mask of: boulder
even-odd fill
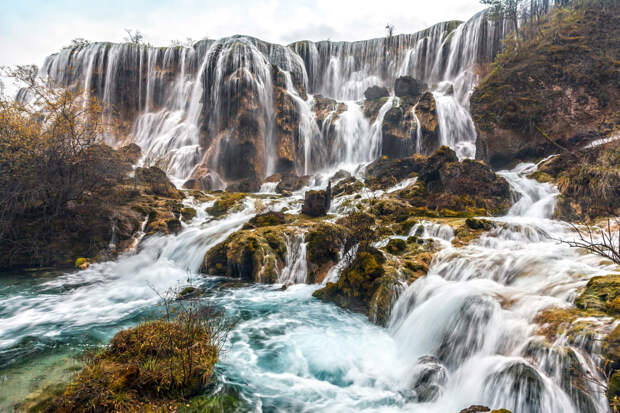
[[[369,187],[374,188],[386,188],[394,185],[415,173],[419,172],[425,162],[425,158],[421,156],[415,155],[414,156],[401,159],[390,159],[387,157],[381,157],[370,164],[366,169],[366,182]]]
[[[416,146],[416,122],[412,112],[407,105],[393,106],[385,115],[382,124],[382,131],[381,154],[393,159],[403,158],[411,155],[415,152]]]
[[[359,251],[352,263],[345,269],[336,283],[329,283],[324,287],[314,292],[313,296],[325,302],[332,302],[343,308],[362,313],[367,314],[369,313],[371,299],[379,287],[385,271],[382,265],[385,261],[383,254],[378,250],[372,248],[366,251]]]
[[[276,192],[281,194],[286,193],[290,193],[299,190],[308,185],[310,180],[310,176],[299,176],[292,174],[288,174],[282,176],[280,181],[276,187]]]
[[[182,196],[176,188],[170,181],[164,171],[156,167],[143,168],[139,167],[135,169],[135,176],[138,184],[146,186],[148,191],[153,194],[173,198],[182,198]]]
[[[261,184],[260,180],[255,177],[250,177],[233,182],[229,183],[226,187],[226,192],[243,192],[248,193],[259,192]]]
[[[304,203],[302,209],[302,213],[309,216],[313,217],[317,217],[326,215],[331,203],[331,187],[327,190],[318,190],[306,191],[305,196]]]
[[[395,95],[401,97],[407,96],[409,97],[416,98],[420,96],[423,91],[426,87],[423,82],[421,82],[414,78],[410,76],[402,76],[397,78],[395,82],[394,89]]]
[[[368,100],[373,100],[389,96],[389,92],[387,88],[380,86],[370,86],[364,93],[365,98]]]
[[[438,118],[436,110],[436,103],[433,94],[430,92],[426,92],[421,97],[415,109],[416,115],[420,123],[421,132],[420,147],[420,152],[423,154],[428,155],[434,152],[440,145],[440,136]]]

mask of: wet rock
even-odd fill
[[[364,93],[365,98],[368,100],[373,100],[389,96],[389,92],[386,87],[378,86],[370,86]]]
[[[601,311],[611,315],[616,316],[620,314],[620,275],[610,275],[606,276],[594,277],[590,279],[581,295],[576,299],[575,304],[577,307],[585,310],[592,310]]]
[[[490,408],[480,405],[473,405],[468,408],[461,410],[460,413],[473,413],[486,412],[490,412]]]
[[[438,359],[432,356],[423,356],[418,359],[417,364],[414,368],[413,388],[417,395],[418,402],[431,402],[437,400],[440,396],[447,379],[447,369],[440,363]]]
[[[221,217],[240,205],[242,200],[245,198],[246,194],[242,193],[221,193],[218,199],[214,202],[212,206],[206,208],[206,212],[211,215],[215,217]]]
[[[182,225],[180,220],[176,219],[171,219],[166,222],[168,233],[174,234],[178,234],[182,229]]]
[[[237,278],[250,282],[273,283],[277,282],[278,269],[284,265],[287,252],[285,232],[273,230],[273,226],[258,229],[240,230],[230,235],[226,240],[210,249],[205,255],[200,272],[211,275],[219,275]]]
[[[334,182],[342,180],[350,179],[352,177],[350,173],[347,171],[343,170],[339,170],[330,178],[330,182]]]
[[[135,171],[136,180],[138,184],[146,186],[151,193],[157,195],[173,198],[182,198],[182,196],[176,188],[170,181],[164,171],[156,167],[142,168],[138,167]]]
[[[265,213],[257,215],[252,218],[244,225],[243,229],[259,228],[268,226],[272,226],[281,225],[286,223],[286,218],[284,213],[274,211],[270,211]]]
[[[508,364],[495,373],[488,377],[485,384],[485,396],[492,399],[499,389],[502,389],[502,396],[500,401],[507,407],[511,407],[511,411],[537,413],[547,413],[542,404],[542,398],[545,387],[543,379],[535,368],[524,362],[516,361]]]
[[[371,300],[379,286],[385,271],[382,265],[385,261],[382,253],[375,249],[369,249],[371,250],[358,252],[351,265],[346,268],[341,275],[337,283],[328,283],[325,287],[314,292],[313,296],[325,302],[332,302],[343,308],[362,313],[368,314]]]
[[[401,97],[406,96],[414,98],[418,98],[426,87],[423,83],[414,78],[410,76],[402,76],[396,79],[394,87],[395,95]]]
[[[440,137],[438,117],[436,110],[436,103],[433,94],[430,92],[426,92],[421,97],[415,109],[416,115],[420,123],[421,130],[420,151],[423,154],[427,155],[433,153],[440,145]]]
[[[276,192],[282,194],[285,192],[290,193],[299,190],[308,185],[310,180],[310,176],[299,176],[292,174],[282,176],[280,181],[276,187]]]
[[[372,188],[386,188],[394,185],[417,172],[419,172],[424,164],[425,158],[421,156],[415,155],[414,156],[402,159],[390,159],[386,157],[382,157],[373,162],[367,167],[366,172],[367,185]]]
[[[121,156],[125,159],[132,164],[135,164],[139,160],[142,155],[141,149],[136,143],[131,143],[131,144],[121,147],[118,151]]]
[[[355,178],[352,177],[340,180],[337,184],[333,186],[332,191],[332,196],[345,195],[349,195],[360,191],[364,187],[363,183]]]
[[[247,178],[239,180],[235,182],[229,183],[226,188],[226,192],[239,192],[252,193],[260,191],[261,181],[254,177],[250,177],[252,178]]]
[[[188,222],[192,220],[196,215],[197,214],[195,209],[190,207],[186,207],[181,210],[182,221],[183,220],[184,222]]]
[[[329,209],[331,202],[331,189],[326,190],[318,190],[306,191],[305,196],[304,203],[302,209],[302,213],[309,216],[314,217],[324,216]]]
[[[327,223],[320,223],[310,229],[306,235],[308,272],[308,281],[311,283],[318,283],[322,282],[329,269],[339,261],[340,256],[340,252],[343,247],[346,234],[346,230],[339,225]]]
[[[411,110],[407,110],[408,106],[403,105],[393,107],[385,114],[382,125],[382,133],[381,154],[393,159],[403,158],[411,155],[415,152],[416,140],[416,122]]]

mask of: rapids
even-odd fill
[[[607,412],[606,402],[601,392],[579,393],[564,375],[567,362],[596,375],[597,344],[570,345],[564,340],[545,346],[532,321],[537,311],[549,306],[567,306],[590,277],[617,271],[594,256],[583,254],[551,239],[573,237],[567,224],[550,219],[555,202],[556,188],[526,178],[536,165],[523,163],[513,170],[501,172],[521,198],[506,217],[496,219],[499,226],[466,247],[455,248],[448,241],[454,236],[450,228],[426,222],[411,231],[442,242],[445,248],[436,255],[427,276],[404,288],[394,305],[387,329],[375,326],[364,317],[314,299],[311,294],[319,285],[305,285],[305,241],[302,233],[288,239],[289,257],[278,281],[290,285],[284,292],[279,285],[226,285],[226,279],[200,276],[197,272],[205,252],[254,215],[254,196],[246,197],[244,210],[214,221],[204,211],[205,206],[186,199],[200,212],[178,235],[146,237],[138,249],[114,262],[98,263],[83,271],[62,274],[30,273],[3,275],[0,293],[0,410],[8,410],[35,389],[68,376],[79,364],[74,357],[86,348],[104,344],[117,331],[159,314],[157,293],[190,282],[206,289],[205,298],[238,321],[216,370],[216,385],[238,393],[245,411],[284,412],[292,411],[455,412],[474,403],[507,408],[517,412]],[[298,210],[299,196],[292,196],[290,201],[262,196],[261,202],[272,202],[274,208],[289,206]],[[335,282],[343,262],[327,275]],[[614,327],[602,320],[601,332]],[[332,208],[335,213],[341,212],[337,198]]]

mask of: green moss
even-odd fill
[[[238,205],[247,195],[243,193],[230,193],[226,192],[221,194],[219,198],[216,200],[212,206],[207,208],[206,212],[215,217],[220,217],[224,215],[230,211],[234,207]]]
[[[201,413],[205,412],[214,413],[224,413],[238,410],[240,404],[238,399],[234,395],[224,394],[225,395],[205,396],[198,396],[191,399],[188,404],[180,404],[178,411],[180,413]]]
[[[74,263],[75,268],[79,268],[85,264],[88,264],[89,262],[90,261],[86,258],[84,258],[80,257],[82,258],[77,258]]]
[[[593,310],[605,312],[611,315],[616,315],[620,314],[619,301],[616,299],[620,298],[620,275],[607,275],[609,276],[595,277],[590,279],[581,295],[576,299],[575,303],[578,308],[589,310]]]
[[[385,250],[389,253],[393,255],[399,255],[405,251],[407,247],[407,245],[406,241],[398,238],[393,238],[395,239],[390,239],[387,245],[386,244]]]
[[[180,212],[182,217],[183,221],[188,222],[190,221],[195,217],[197,213],[195,209],[188,207],[184,207],[186,208],[182,208]]]

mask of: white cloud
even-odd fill
[[[5,6],[0,21],[0,58],[0,65],[35,63],[40,64],[47,55],[70,43],[71,39],[79,37],[100,41],[123,41],[124,28],[137,28],[143,32],[147,41],[157,45],[168,45],[172,39],[199,38],[205,37],[216,38],[238,34],[246,34],[276,43],[289,43],[296,40],[360,40],[383,36],[386,23],[395,24],[397,33],[412,33],[444,20],[466,20],[482,8],[478,0],[436,0],[432,2],[417,0],[319,0],[313,1],[303,0],[294,2],[282,0],[209,0],[181,0],[174,3],[156,4],[144,1],[113,0],[95,9],[87,3],[65,0],[66,4],[51,8],[41,0],[24,0],[27,5]]]

